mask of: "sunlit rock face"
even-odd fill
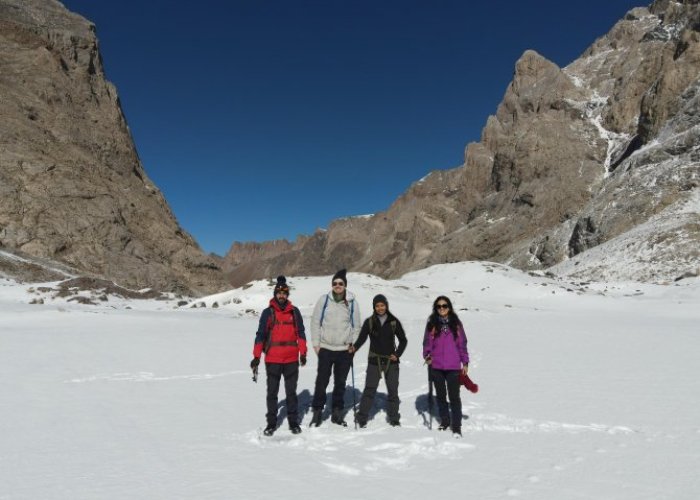
[[[114,86],[105,78],[94,25],[80,16],[66,10],[59,2],[51,0],[0,0],[0,170],[0,246],[38,257],[62,261],[83,272],[102,276],[127,286],[209,293],[225,286],[220,269],[179,226],[160,191],[147,176],[137,154]]]

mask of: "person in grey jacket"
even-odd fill
[[[312,345],[318,357],[318,365],[312,407],[313,412],[311,425],[318,427],[322,422],[322,414],[326,399],[326,390],[332,373],[334,379],[331,422],[343,426],[347,426],[344,416],[344,397],[347,377],[351,367],[352,360],[351,347],[358,338],[361,325],[360,311],[353,294],[347,290],[346,270],[342,269],[332,277],[332,291],[320,297],[315,307],[310,324]]]

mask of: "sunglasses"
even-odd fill
[[[335,281],[331,284],[334,286],[344,286],[345,284],[344,282],[340,281]]]
[[[436,307],[436,309],[449,309],[449,305],[447,304],[437,304]]]

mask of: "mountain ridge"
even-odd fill
[[[598,38],[579,58],[562,68],[530,49],[515,62],[513,78],[494,114],[487,118],[479,141],[467,144],[462,165],[431,172],[413,184],[384,211],[368,216],[348,217],[332,221],[327,229],[289,241],[234,243],[225,257],[204,254],[194,239],[181,228],[161,192],[149,178],[139,158],[114,86],[106,79],[94,24],[67,10],[58,0],[0,0],[0,111],[4,118],[0,126],[0,248],[33,258],[60,262],[77,273],[106,278],[128,287],[203,294],[278,274],[323,275],[342,267],[391,279],[435,264],[474,260],[501,262],[521,269],[570,273],[584,279],[608,273],[597,264],[607,257],[594,249],[618,252],[637,247],[638,264],[618,271],[617,279],[666,280],[698,271],[700,219],[696,202],[700,175],[700,9],[698,0],[661,0],[630,10],[608,33]]]
[[[366,219],[335,219],[328,228],[290,243],[275,242],[273,251],[264,243],[234,244],[221,263],[234,285],[276,274],[324,274],[340,267],[390,278],[434,264],[470,260],[492,260],[524,269],[548,269],[601,244],[623,235],[661,211],[687,200],[699,185],[697,90],[700,86],[699,4],[695,1],[671,2],[664,0],[630,10],[608,33],[600,37],[578,58],[563,69],[532,50],[525,51],[515,65],[514,76],[495,114],[488,118],[479,141],[466,145],[464,165],[448,170],[433,171],[405,191],[386,210]],[[667,279],[697,268],[698,214],[690,214],[689,238],[677,239],[678,269],[658,269],[657,279]],[[253,245],[255,253],[244,253]]]

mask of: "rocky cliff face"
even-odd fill
[[[648,9],[633,9],[607,36],[600,39],[579,59],[564,70],[581,87],[589,89],[589,97],[585,102],[571,103],[577,107],[596,105],[590,118],[600,125],[600,135],[608,142],[602,180],[593,187],[591,198],[568,225],[552,228],[534,241],[538,249],[553,254],[557,263],[571,258],[576,263],[587,257],[586,251],[604,243],[610,251],[629,253],[640,243],[651,250],[638,256],[639,265],[613,272],[614,277],[653,280],[669,279],[697,269],[700,262],[700,218],[695,201],[700,183],[700,34],[700,6],[696,0],[683,2],[657,1]],[[574,270],[569,273],[596,278],[604,270],[598,265],[587,262],[580,271]],[[634,242],[623,248],[614,244],[614,240],[629,241],[634,234]]]
[[[582,261],[593,247],[636,234],[650,251],[638,253],[641,265],[618,270],[614,277],[625,279],[665,279],[699,267],[700,215],[693,208],[700,178],[700,8],[697,0],[674,1],[658,0],[649,7],[633,9],[571,65],[561,69],[535,52],[528,51],[516,62],[514,77],[495,115],[487,120],[480,142],[467,145],[464,165],[451,170],[434,172],[416,183],[384,212],[369,218],[352,218],[335,221],[327,230],[291,244],[255,244],[255,255],[243,251],[246,245],[233,245],[223,264],[234,284],[276,274],[323,274],[342,266],[391,278],[432,264],[476,259],[502,262],[526,269],[542,269],[575,259]],[[593,278],[600,274],[600,266],[586,265],[565,272]],[[624,246],[608,245],[609,250],[624,252]],[[663,216],[665,224],[647,224]],[[634,231],[646,223],[648,231]],[[659,264],[673,258],[674,265]]]
[[[83,18],[66,10],[59,2],[52,0],[0,0],[0,180],[0,247],[16,249],[30,255],[60,260],[76,268],[100,275],[134,288],[149,287],[171,290],[210,292],[225,286],[220,269],[212,259],[204,255],[194,240],[180,228],[158,188],[148,179],[135,149],[114,86],[105,79],[94,26]]]

